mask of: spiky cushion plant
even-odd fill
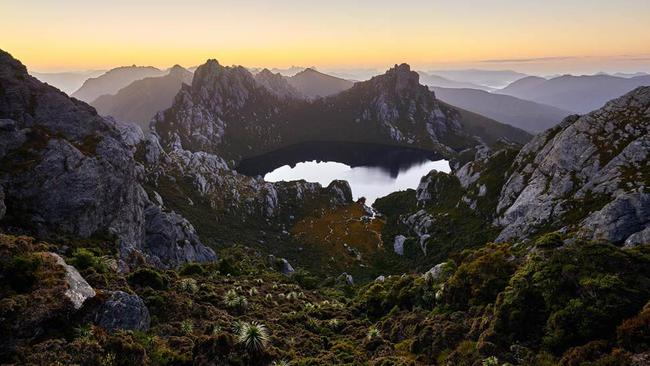
[[[269,333],[267,328],[263,324],[256,322],[251,322],[243,325],[240,330],[238,337],[238,342],[244,345],[249,352],[255,353],[259,353],[263,351],[266,347],[268,343],[269,339]]]

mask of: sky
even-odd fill
[[[254,0],[223,1],[219,0],[0,0],[0,46],[35,71],[59,71],[103,69],[132,64],[165,67],[180,64],[188,67],[204,63],[207,58],[217,58],[223,65],[238,64],[251,67],[315,66],[323,69],[368,68],[382,69],[397,63],[406,62],[419,69],[452,69],[456,68],[511,69],[532,73],[590,73],[600,71],[650,71],[650,0],[399,0],[330,0],[326,1]]]

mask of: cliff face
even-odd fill
[[[650,88],[642,87],[608,103],[602,108],[581,117],[570,117],[557,127],[537,136],[521,150],[513,165],[514,169],[501,193],[497,208],[500,216],[495,222],[504,227],[498,240],[520,238],[545,228],[579,230],[583,236],[620,243],[625,242],[633,244],[648,240],[648,230],[650,214],[650,194],[647,189],[650,179],[648,153],[650,149]]]
[[[0,183],[5,195],[6,214],[3,220],[10,226],[21,227],[40,236],[48,236],[63,233],[84,238],[101,235],[107,235],[118,239],[123,269],[127,269],[133,256],[143,256],[152,263],[163,267],[174,266],[186,261],[203,261],[215,259],[215,253],[202,245],[188,221],[162,210],[151,202],[141,183],[145,177],[143,167],[134,160],[134,144],[142,138],[142,132],[100,117],[93,108],[82,102],[69,98],[63,93],[29,76],[24,66],[5,52],[0,52],[0,167]],[[166,233],[156,236],[156,248],[147,245],[152,239],[152,234]]]

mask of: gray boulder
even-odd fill
[[[48,254],[54,258],[58,264],[65,268],[66,272],[65,277],[67,288],[64,294],[72,303],[75,309],[80,309],[85,301],[86,300],[95,296],[96,294],[94,290],[73,266],[69,265],[57,254],[49,252]]]
[[[148,329],[150,325],[150,314],[142,299],[136,295],[131,295],[121,291],[114,291],[110,296],[99,308],[95,315],[95,323],[110,332],[113,332],[121,329],[125,330],[144,331]]]

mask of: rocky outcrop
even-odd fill
[[[95,323],[110,332],[121,330],[146,331],[149,327],[151,321],[149,312],[143,301],[139,296],[130,294],[120,291],[116,291],[111,293],[110,297],[100,306],[95,315]]]
[[[513,164],[513,170],[501,192],[497,208],[499,216],[494,223],[504,227],[497,240],[502,241],[526,237],[544,229],[561,229],[578,232],[582,236],[593,239],[602,239],[617,243],[624,243],[628,238],[641,236],[650,224],[650,201],[647,189],[650,179],[649,159],[650,145],[650,87],[641,87],[622,97],[609,102],[601,109],[580,117],[574,116],[568,118],[558,126],[537,136],[521,150]]]
[[[84,238],[97,235],[110,236],[117,239],[124,269],[131,259],[139,256],[150,257],[145,242],[151,242],[151,235],[155,235],[157,248],[167,248],[165,257],[154,254],[157,263],[166,267],[178,264],[179,259],[190,261],[203,259],[187,254],[210,252],[194,237],[186,237],[187,232],[176,230],[174,220],[161,220],[159,215],[146,215],[145,211],[152,204],[142,185],[145,168],[134,159],[135,147],[142,138],[142,132],[135,128],[100,117],[92,107],[40,82],[27,74],[25,67],[7,53],[0,51],[0,152],[0,184],[5,192],[6,218],[13,226],[34,232],[41,236],[68,234]],[[166,230],[176,235],[160,236],[161,225],[172,225]],[[188,240],[193,249],[179,248],[177,242]]]
[[[49,255],[53,257],[58,265],[62,266],[65,270],[65,279],[67,288],[64,294],[72,303],[75,309],[80,309],[83,304],[87,299],[95,296],[96,294],[94,290],[79,273],[76,268],[67,264],[59,255],[50,252]]]

